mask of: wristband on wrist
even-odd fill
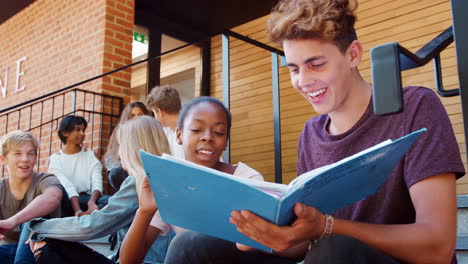
[[[327,236],[332,234],[334,226],[334,220],[333,216],[327,214],[326,213],[325,218],[326,216],[324,229],[323,231],[319,238],[320,239],[321,239]]]
[[[81,209],[75,212],[75,216],[77,216],[81,213],[83,213],[83,211]]]

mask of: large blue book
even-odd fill
[[[230,215],[233,210],[248,210],[271,222],[281,225],[293,223],[295,216],[293,209],[295,203],[299,202],[315,207],[323,213],[331,213],[363,199],[372,194],[376,193],[413,143],[422,132],[427,129],[423,128],[394,141],[388,140],[335,163],[309,171],[299,176],[288,185],[259,181],[238,177],[167,155],[159,157],[140,150],[141,158],[163,221],[167,223],[194,231],[250,246],[271,253],[271,249],[249,238],[237,231],[235,226],[229,222]]]

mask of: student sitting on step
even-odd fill
[[[421,128],[428,128],[426,132],[418,138],[377,193],[329,215],[325,215],[314,207],[299,203],[295,205],[296,220],[289,225],[279,226],[269,222],[247,210],[233,211],[229,221],[243,234],[264,245],[275,250],[275,256],[241,245],[234,246],[229,242],[190,232],[184,232],[174,238],[167,253],[166,264],[203,263],[293,263],[304,258],[304,263],[451,263],[456,263],[454,252],[456,237],[456,179],[465,174],[458,147],[449,118],[440,100],[434,92],[424,87],[407,87],[402,90],[403,112],[381,116],[373,114],[372,87],[360,74],[358,65],[363,55],[363,47],[356,37],[354,26],[357,0],[280,0],[270,17],[268,28],[270,39],[283,47],[293,87],[311,106],[319,114],[306,122],[299,138],[297,168],[298,175],[316,168],[333,163],[388,139],[395,139]]]
[[[89,214],[105,206],[109,196],[102,195],[102,164],[96,157],[93,151],[85,148],[83,144],[85,136],[85,131],[87,127],[87,122],[82,116],[67,116],[61,120],[59,127],[58,135],[63,145],[62,149],[50,156],[48,171],[57,176],[64,187],[70,201],[70,206],[64,206],[64,216]]]
[[[236,176],[259,180],[263,180],[263,176],[255,170],[240,162],[234,166],[220,161],[220,157],[227,145],[231,126],[231,113],[220,101],[212,97],[197,97],[185,105],[179,117],[176,132],[176,140],[182,146],[186,160]],[[140,206],[130,229],[122,245],[120,254],[121,264],[141,263],[149,247],[158,236],[164,235],[172,229],[177,235],[186,229],[168,224],[162,221],[145,173],[139,160],[130,164],[126,167],[135,166],[135,170],[142,170],[138,174],[142,182],[139,193]],[[129,145],[130,150],[122,149],[124,153],[134,153],[135,144]],[[131,131],[128,127],[118,131],[124,135],[130,135]],[[129,156],[126,160],[131,160]]]
[[[33,256],[29,249],[29,246],[25,244],[29,237],[29,231],[27,227],[28,221],[36,217],[55,216],[59,215],[59,207],[62,196],[62,187],[56,176],[48,173],[38,173],[34,171],[34,167],[37,161],[38,141],[31,133],[18,130],[8,133],[0,138],[0,158],[1,164],[7,168],[9,177],[0,178],[0,262],[5,264],[16,263],[35,263]]]
[[[75,241],[92,239],[108,235],[120,229],[118,239],[119,246],[138,208],[138,201],[137,190],[145,174],[139,158],[139,150],[142,149],[155,155],[159,155],[170,152],[166,137],[160,123],[152,117],[144,115],[128,121],[119,126],[116,133],[119,144],[119,152],[123,167],[131,175],[125,179],[118,192],[111,197],[107,206],[90,214],[79,217],[69,217],[61,219],[44,220],[33,220],[29,228],[33,231],[31,248],[35,253],[38,263],[89,264],[99,264],[114,263],[118,260],[118,256],[114,256],[110,259]],[[143,256],[145,263],[157,264],[164,261],[167,245],[174,234],[160,237],[155,242],[148,245],[149,251]]]

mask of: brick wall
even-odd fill
[[[132,63],[132,45],[134,22],[134,0],[107,0],[105,22],[103,67],[104,72],[106,72]],[[127,68],[108,77],[103,78],[102,90],[106,93],[125,97],[125,99],[128,103],[130,94],[131,69]]]
[[[37,0],[17,14],[0,25],[0,102],[0,110],[27,101],[131,63],[132,38],[134,23],[134,0],[63,1],[59,0]],[[14,129],[29,129],[38,126],[40,122],[48,124],[42,126],[41,132],[34,132],[41,141],[43,153],[48,154],[40,158],[41,170],[45,170],[49,153],[59,150],[60,143],[56,134],[57,118],[76,109],[84,109],[88,111],[110,113],[111,104],[115,106],[117,101],[98,100],[91,95],[83,96],[67,94],[68,95],[51,100],[8,114],[0,113],[0,136]],[[125,101],[129,101],[128,91],[130,87],[131,70],[127,69],[82,85],[76,88],[123,97]],[[108,117],[98,118],[94,115],[80,111],[77,115],[84,115],[93,126],[102,127],[102,131],[87,134],[88,140],[84,143],[98,153],[103,154],[105,150],[97,147],[101,145],[106,146],[113,120]],[[17,60],[21,60],[19,72],[24,73],[19,79],[18,87],[26,86],[22,91],[16,91]]]

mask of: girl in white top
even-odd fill
[[[242,163],[235,165],[228,164],[220,161],[220,157],[227,145],[231,124],[231,114],[218,99],[210,97],[198,97],[185,105],[179,117],[177,128],[177,143],[182,145],[186,159],[197,164],[235,175],[252,179],[263,180],[263,175]],[[140,160],[131,165],[137,164],[139,168],[139,173],[132,173],[138,181],[142,182],[139,193],[140,206],[122,245],[120,253],[120,264],[137,263],[142,263],[144,257],[152,244],[159,234],[165,235],[171,227],[177,233],[185,229],[164,223],[157,211],[157,207]],[[130,164],[123,162],[132,160],[123,155],[138,155],[138,148],[144,148],[133,142],[136,137],[138,127],[129,128],[133,120],[122,125],[119,131],[120,153],[124,167],[131,171]],[[131,141],[127,139],[134,137]]]

